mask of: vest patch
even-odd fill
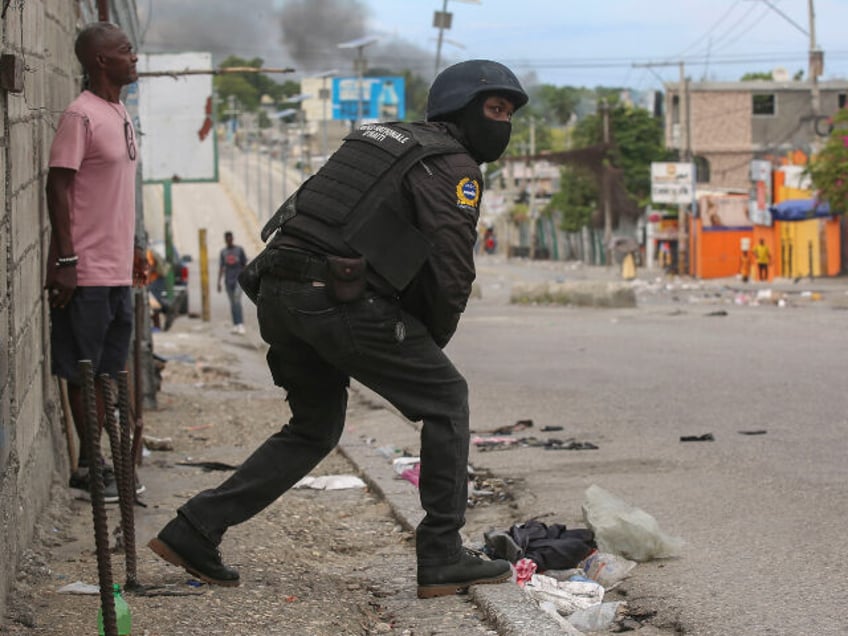
[[[480,199],[480,188],[477,180],[465,177],[456,185],[457,205],[464,206],[477,207]]]

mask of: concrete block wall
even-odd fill
[[[82,15],[81,6],[76,0],[29,0],[10,3],[0,26],[0,47],[3,53],[17,55],[24,61],[24,90],[20,93],[0,92],[0,196],[3,205],[0,209],[0,522],[4,539],[0,546],[0,616],[4,615],[5,601],[20,553],[30,544],[36,520],[48,501],[52,484],[67,479],[68,466],[56,382],[50,372],[48,310],[42,293],[49,231],[44,191],[49,148],[60,112],[80,90],[80,72],[73,54],[73,44]]]

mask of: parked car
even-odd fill
[[[172,257],[170,263],[167,262],[165,242],[161,240],[150,241],[149,248],[152,253],[155,264],[151,265],[151,270],[156,270],[149,288],[151,293],[163,307],[165,314],[171,316],[184,315],[188,313],[188,285],[189,273],[188,264],[193,259],[188,255],[180,255],[176,247],[172,247]],[[173,299],[168,296],[167,287],[167,277],[170,270],[174,272]],[[168,323],[172,322],[173,317]]]

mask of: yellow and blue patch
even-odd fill
[[[481,191],[478,181],[469,177],[465,177],[459,181],[456,187],[457,205],[477,208],[480,200]]]

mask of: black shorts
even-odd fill
[[[81,384],[78,367],[79,360],[91,360],[96,376],[106,373],[113,377],[125,368],[133,326],[133,310],[131,288],[127,286],[117,287],[77,287],[67,307],[51,309],[51,346],[53,374],[66,379],[72,384]]]

